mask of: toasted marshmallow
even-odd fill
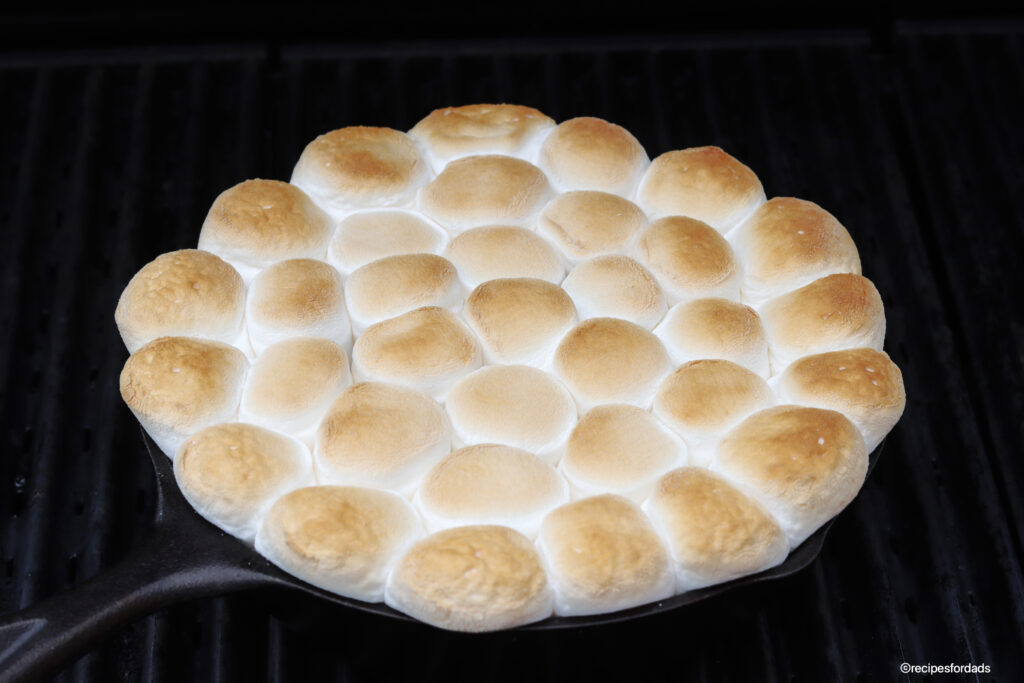
[[[567,504],[555,510],[544,520],[537,544],[548,568],[555,596],[554,611],[558,616],[574,616],[616,611],[667,598],[674,593],[675,579],[667,551],[648,519],[635,503],[616,495],[603,495]]]
[[[253,281],[249,289],[246,311],[249,339],[254,350],[258,354],[275,342],[294,337],[318,337],[332,340],[347,350],[351,348],[352,339],[350,322],[346,309],[341,277],[336,270],[324,262],[310,259],[294,259],[279,262],[261,272]]]
[[[127,359],[120,375],[120,390],[122,398],[159,448],[171,458],[187,437],[212,424],[231,421],[236,418],[249,364],[244,354],[236,348],[222,343],[185,337],[161,337],[146,344]]]
[[[494,224],[528,226],[550,197],[552,189],[542,171],[528,162],[512,157],[497,155],[481,155],[459,159],[451,163],[419,193],[419,207],[426,214],[435,220],[453,235],[470,228]]]
[[[418,389],[441,401],[456,381],[481,366],[482,358],[480,347],[472,333],[458,317],[449,311],[438,307],[423,307],[378,323],[367,329],[355,343],[352,356],[352,372],[357,382],[378,381],[389,382]]]
[[[664,294],[653,275],[635,260],[625,256],[600,256],[581,263],[574,268],[566,278],[562,286],[574,301],[580,319],[584,320],[597,317],[612,317],[625,319],[649,330],[654,328],[665,314],[667,308]]]
[[[899,420],[905,407],[906,395],[901,372],[884,352],[868,348],[857,348],[803,357],[787,367],[786,371],[772,382],[780,403],[803,405],[834,410],[843,414],[857,426],[865,440],[868,452],[872,451]]]
[[[428,624],[450,630],[469,632],[495,631],[542,620],[552,614],[552,597],[550,585],[536,550],[527,538],[509,528],[498,526],[470,526],[440,531],[415,544],[392,571],[385,591],[385,603]]]
[[[239,423],[222,423],[203,429],[186,440],[174,458],[174,474],[182,493],[199,514],[221,529],[251,544],[267,511],[277,498],[294,489],[315,483],[310,453],[306,447],[293,438],[255,425]]]
[[[789,549],[786,538],[773,518],[757,503],[718,475],[699,467],[684,467],[670,472],[661,478],[644,507],[656,528],[667,541],[677,579],[677,592],[683,592],[724,582],[778,565],[785,559]]]
[[[605,493],[619,494],[640,503],[647,497],[659,475],[686,463],[686,447],[682,440],[664,426],[650,413],[634,406],[622,404],[609,404],[594,407],[581,418],[570,436],[560,468],[569,483],[574,499]]]
[[[250,352],[244,324],[245,300],[245,287],[242,279],[233,267],[217,256],[204,251],[187,249],[163,254],[144,266],[130,281],[120,296],[115,313],[115,321],[126,346],[131,354],[146,343],[161,336],[192,336],[231,344],[246,352]]]
[[[763,325],[756,311],[748,306],[721,298],[705,298],[681,303],[672,308],[653,332],[664,344],[675,364],[682,364],[692,360],[707,359],[729,360],[767,378],[770,373],[768,345]]]
[[[454,265],[443,257],[431,254],[409,254],[386,257],[363,266],[351,274],[345,286],[346,303],[354,333],[358,335],[373,324],[425,306],[435,306],[458,312],[463,305],[463,289]]]
[[[451,432],[448,420],[441,406],[429,396],[409,388],[381,383],[363,383],[354,385],[342,393],[325,414],[318,429],[314,453],[318,478],[321,483],[348,483],[375,488],[383,488],[409,495],[427,471],[451,451]]]
[[[879,293],[869,279],[853,274],[837,274],[821,278],[792,292],[771,300],[758,309],[764,325],[769,346],[772,375],[781,374],[789,364],[802,356],[851,348],[865,347],[881,351],[884,340],[886,324],[883,305]]]
[[[823,524],[839,513],[857,494],[866,476],[868,457],[863,437],[852,422],[838,412],[814,408],[785,405],[766,409],[753,414],[728,433],[718,446],[712,469],[728,477],[749,495],[762,504],[777,521],[794,548]]]
[[[278,261],[295,258],[323,259],[334,228],[333,220],[299,188],[288,183],[274,180],[254,179],[244,181],[221,193],[210,208],[200,232],[198,244],[200,249],[214,253],[233,265],[248,283],[262,269]]]
[[[558,196],[545,207],[538,222],[538,231],[557,245],[570,262],[577,263],[590,257],[628,252],[639,232],[647,225],[646,217],[636,205],[626,199],[610,193],[595,191],[573,191]]]
[[[305,147],[292,173],[291,182],[306,192],[337,220],[354,210],[375,207],[411,207],[417,190],[429,180],[431,172],[415,141],[404,133],[389,128],[354,126],[335,130],[319,136]]]
[[[371,210],[351,214],[341,221],[328,248],[327,261],[340,272],[346,275],[371,262],[390,256],[419,253],[439,254],[448,244],[448,234],[439,226],[412,212],[396,210]]]
[[[665,152],[652,162],[638,188],[637,203],[651,216],[687,216],[704,222],[723,234],[727,233],[760,206],[766,198],[762,185],[753,171],[718,147],[708,146]]]
[[[414,500],[431,532],[450,527],[478,524],[499,524],[516,530],[530,538],[535,537],[541,522],[549,511],[569,500],[568,484],[553,467],[534,455],[523,450],[496,444],[481,444],[467,447],[454,451],[430,470],[417,491]]]
[[[383,602],[387,577],[401,556],[422,533],[421,521],[407,500],[389,492],[351,486],[309,486],[291,492],[277,500],[267,513],[255,541],[256,551],[287,572],[311,584],[340,595],[368,602]]]
[[[565,267],[557,251],[545,240],[536,234],[523,228],[511,226],[486,226],[465,231],[452,240],[444,254],[456,267],[467,290],[471,291],[484,282],[495,279],[528,277],[544,280],[558,285],[565,275]]]
[[[576,423],[577,411],[572,396],[558,381],[543,371],[523,365],[500,365],[482,368],[462,379],[454,386],[447,399],[446,408],[450,418],[457,447],[487,443],[503,444],[529,451],[552,465],[561,458],[566,442]]]
[[[847,230],[828,212],[812,202],[794,198],[776,197],[762,205],[728,236],[737,255],[744,265],[743,282],[741,286],[741,297],[744,303],[755,306],[827,275],[838,273],[861,274],[861,264],[857,249]]]
[[[652,333],[633,323],[613,318],[595,318],[582,322],[565,335],[556,350],[554,358],[554,368],[557,375],[571,391],[582,412],[600,403],[628,403],[645,409],[649,406],[654,389],[671,370],[671,362],[662,344]]]
[[[560,190],[599,190],[630,198],[651,162],[644,149],[631,133],[622,127],[594,117],[578,117],[561,122],[545,139],[540,149],[538,163]]]
[[[653,413],[684,439],[689,447],[690,463],[707,467],[711,463],[715,446],[728,430],[751,414],[774,404],[774,396],[764,378],[732,362],[723,360],[700,360],[687,363],[680,367],[659,386],[653,405]]]
[[[436,109],[409,130],[409,135],[422,144],[435,169],[440,172],[448,162],[466,156],[486,154],[499,154],[518,157],[533,162],[541,140],[556,124],[553,120],[534,108],[510,104],[476,104]]]
[[[317,428],[326,410],[342,391],[352,383],[347,357],[343,348],[334,342],[326,339],[299,337],[278,342],[264,350],[254,363],[248,377],[239,410],[239,420],[261,425],[293,436],[312,449]]]
[[[714,297],[739,300],[741,269],[729,243],[709,225],[688,217],[672,216],[655,221],[639,236],[635,252],[639,261],[653,273],[664,289],[669,305],[694,299]]]
[[[530,278],[493,279],[480,285],[468,296],[464,310],[464,319],[480,340],[487,363],[506,364],[525,364],[546,370],[550,368],[555,349],[561,339],[577,322],[576,310],[570,297],[558,286],[546,281]]]

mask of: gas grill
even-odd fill
[[[59,681],[556,680],[918,681],[899,672],[900,664],[989,664],[991,671],[976,680],[1021,680],[1024,675],[1024,457],[1024,271],[1019,262],[1024,249],[1024,24],[1000,21],[953,25],[921,20],[830,29],[589,38],[578,36],[329,44],[282,42],[28,49],[17,44],[0,52],[0,235],[0,386],[0,436],[0,614],[70,588],[114,563],[146,537],[154,503],[154,479],[135,420],[121,401],[116,381],[126,354],[112,319],[117,298],[134,271],[161,252],[194,245],[208,206],[220,191],[247,177],[287,179],[304,143],[323,131],[358,123],[407,129],[433,107],[502,100],[535,106],[556,119],[593,114],[621,124],[636,135],[650,153],[703,144],[721,145],[758,172],[769,194],[811,198],[836,215],[850,231],[887,308],[887,350],[905,374],[907,414],[887,439],[884,455],[858,497],[834,524],[819,560],[795,576],[734,591],[707,602],[622,624],[554,632],[507,632],[471,637],[337,609],[322,611],[289,593],[252,592],[194,602],[156,613],[124,629],[62,673]]]

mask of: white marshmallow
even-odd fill
[[[316,138],[305,147],[293,171],[291,182],[303,190],[338,221],[357,209],[381,207],[401,208],[412,206],[417,191],[432,175],[429,165],[422,155],[418,144],[404,133],[389,128],[354,126],[331,131]]]
[[[185,249],[163,254],[144,266],[131,280],[120,296],[115,313],[115,321],[126,346],[131,354],[148,342],[162,336],[190,336],[228,343],[251,355],[245,325],[245,287],[242,278],[234,268],[217,256],[201,250]]]
[[[312,449],[316,431],[325,412],[341,392],[352,383],[347,357],[342,347],[327,339],[300,337],[279,342],[265,349],[253,365],[248,377],[239,410],[239,420],[261,425],[293,436]]]
[[[762,205],[727,237],[744,265],[741,298],[743,302],[756,307],[771,299],[808,284],[817,278],[836,273],[862,273],[858,251],[848,232],[831,214],[812,202],[779,196]]]
[[[582,416],[569,438],[560,468],[569,483],[574,499],[606,493],[618,494],[640,504],[645,500],[658,478],[666,472],[687,462],[687,448],[683,441],[647,411],[627,404],[607,404],[595,407]]]
[[[255,425],[240,423],[221,423],[201,430],[184,442],[174,458],[174,474],[182,493],[199,514],[223,530],[251,544],[267,511],[277,498],[294,489],[315,483],[309,450],[294,438]]]
[[[575,616],[617,611],[667,598],[674,593],[675,580],[667,551],[648,519],[636,504],[621,496],[603,495],[567,504],[553,511],[544,520],[538,540],[538,547],[545,562],[555,592],[554,609],[558,616]]]
[[[269,511],[255,541],[257,550],[275,564],[294,576],[333,593],[367,602],[383,602],[386,582],[393,567],[415,540],[422,536],[422,526],[416,513],[406,500],[390,492],[347,486],[311,486],[296,490],[280,498]]]
[[[710,465],[716,445],[728,430],[754,412],[774,405],[774,396],[765,379],[745,368],[726,360],[699,360],[682,365],[659,386],[653,404],[654,414],[685,440],[689,449],[690,463],[706,467]]]
[[[551,510],[569,500],[568,484],[553,467],[534,455],[523,450],[496,444],[483,444],[466,447],[455,451],[431,469],[414,496],[414,503],[423,516],[428,530],[432,532],[456,526],[497,524],[514,529],[531,539],[536,536],[542,520]]]
[[[468,230],[456,236],[443,253],[456,267],[467,291],[471,291],[484,282],[496,279],[511,278],[536,278],[558,285],[565,276],[565,267],[561,256],[547,240],[524,228],[512,226],[486,226]]]
[[[421,143],[436,172],[440,173],[449,162],[468,156],[487,154],[499,154],[517,157],[534,163],[542,140],[555,125],[554,121],[539,111],[530,107],[507,104],[478,104],[437,109],[420,121],[409,131],[409,135]]]
[[[448,243],[447,233],[439,226],[417,213],[397,210],[370,210],[356,212],[344,218],[340,223],[328,247],[327,261],[344,275],[349,275],[355,270],[371,262],[390,256],[419,253],[440,254]]]
[[[351,274],[345,286],[345,299],[354,334],[360,335],[371,325],[425,306],[441,307],[457,313],[461,310],[464,299],[463,288],[454,265],[442,257],[431,254],[408,254],[382,258],[361,267]]]
[[[770,374],[768,345],[762,322],[755,310],[737,302],[719,298],[707,298],[688,301],[675,305],[653,331],[663,343],[675,364],[680,365],[693,360],[710,359],[728,360],[746,368],[765,378]]]
[[[355,343],[352,356],[352,369],[354,380],[361,382],[378,381],[398,384],[416,389],[442,401],[455,382],[482,365],[482,356],[479,344],[473,334],[459,318],[448,310],[436,307],[423,307],[378,323],[367,329]]]
[[[577,411],[572,396],[559,382],[545,372],[523,365],[484,367],[463,378],[454,386],[446,401],[446,408],[451,420],[456,447],[486,443],[498,443],[529,451],[550,464],[556,464],[561,457],[566,442],[576,423]]]
[[[341,277],[335,269],[323,262],[309,259],[293,259],[279,262],[261,272],[253,281],[249,291],[246,309],[249,337],[254,351],[258,354],[272,344],[292,337],[315,337],[333,340],[348,351],[352,348],[351,326],[346,309]]]
[[[664,294],[653,275],[633,259],[625,256],[604,256],[594,258],[577,265],[566,278],[562,286],[574,301],[581,320],[599,317],[613,317],[625,319],[649,330],[653,329],[664,316],[667,308]]]
[[[234,347],[222,343],[185,337],[161,337],[146,344],[128,358],[120,374],[120,391],[123,399],[146,431],[164,453],[172,458],[187,438],[206,426],[235,420],[249,367],[248,361],[243,353]]]
[[[425,473],[451,451],[451,428],[447,417],[441,406],[426,394],[404,387],[382,383],[360,383],[346,389],[330,407],[324,416],[318,429],[314,454],[318,478],[321,483],[354,484],[367,487],[388,489],[409,496],[418,485]]]
[[[218,255],[236,268],[247,284],[262,269],[279,261],[294,258],[323,259],[334,228],[334,221],[297,186],[275,180],[252,179],[244,181],[221,193],[210,208],[199,235],[199,248]]]

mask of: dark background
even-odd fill
[[[292,597],[252,593],[180,605],[126,628],[65,672],[63,681],[578,680],[862,681],[923,679],[899,675],[898,664],[986,663],[992,674],[938,679],[1022,681],[1024,637],[1024,488],[1024,275],[1024,19],[1011,3],[840,2],[722,3],[705,6],[632,3],[421,4],[417,10],[373,2],[324,12],[304,3],[207,6],[198,3],[100,4],[83,13],[72,3],[38,3],[0,10],[0,494],[0,614],[73,586],[117,561],[146,535],[153,504],[152,474],[134,420],[117,393],[117,376],[126,355],[111,318],[118,295],[133,273],[161,252],[194,245],[208,205],[221,190],[249,176],[287,179],[303,145],[319,132],[356,123],[408,128],[437,105],[506,100],[536,106],[557,119],[589,113],[625,125],[654,155],[672,148],[718,143],[758,171],[769,195],[794,195],[820,202],[850,229],[887,308],[887,349],[905,373],[909,404],[868,483],[834,526],[820,560],[799,575],[628,625],[558,633],[459,636],[337,610],[311,627],[288,616],[309,609]]]

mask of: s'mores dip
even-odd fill
[[[620,611],[770,569],[852,502],[865,480],[870,453],[899,420],[906,402],[901,372],[884,351],[885,315],[879,290],[863,275],[857,247],[839,218],[809,199],[768,197],[756,172],[718,146],[703,146],[652,154],[623,126],[588,115],[557,122],[535,108],[505,103],[438,108],[407,131],[356,125],[322,133],[301,151],[290,180],[244,179],[217,195],[197,234],[198,244],[155,257],[126,284],[114,317],[129,354],[120,379],[123,400],[173,465],[178,485],[198,513],[303,582],[347,598],[385,604],[438,628],[475,632],[510,628],[547,619]]]

